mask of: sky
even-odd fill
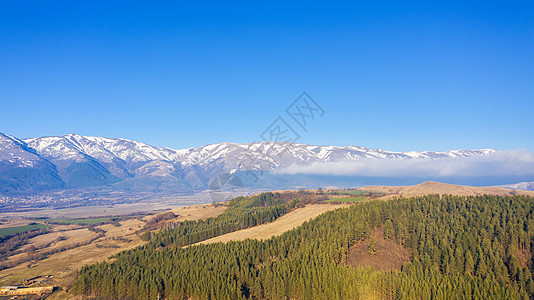
[[[534,149],[534,3],[509,1],[376,2],[370,1],[333,2],[297,1],[190,2],[118,1],[0,1],[0,131],[21,138],[58,135],[67,133],[133,139],[153,145],[179,149],[221,142],[250,142],[259,140],[262,133],[280,116],[301,136],[298,142],[320,145],[356,145],[395,151],[491,148],[502,150]],[[286,110],[305,91],[325,112],[308,123],[305,130],[288,117]]]

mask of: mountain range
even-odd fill
[[[500,187],[511,189],[521,190],[530,191],[534,191],[534,182],[519,182],[519,183],[503,185],[500,185]]]
[[[385,159],[432,159],[450,157],[469,157],[486,155],[497,151],[492,149],[464,150],[456,150],[443,152],[425,151],[394,152],[357,146],[336,147],[266,141],[253,143],[222,143],[206,145],[201,147],[176,150],[164,147],[155,147],[136,141],[119,138],[96,137],[67,134],[59,136],[22,139],[6,134],[0,133],[0,193],[33,192],[54,190],[105,187],[115,190],[139,192],[179,192],[205,190],[209,188],[212,181],[222,174],[232,174],[249,171],[260,172],[267,172],[297,164],[303,165],[318,162],[353,161],[365,158]]]

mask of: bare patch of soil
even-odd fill
[[[531,253],[528,252],[528,251],[520,249],[518,249],[516,253],[517,258],[518,258],[520,263],[522,267],[526,268],[530,268],[531,267],[532,257]]]
[[[369,266],[374,268],[377,271],[401,270],[402,265],[410,261],[411,251],[396,243],[395,239],[384,239],[383,234],[383,229],[375,230],[370,234],[375,238],[375,254],[370,256],[368,249],[370,240],[368,239],[353,246],[349,251],[347,258],[347,263],[355,268],[360,267],[365,267]]]

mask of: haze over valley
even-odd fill
[[[268,141],[244,144],[228,143],[211,144],[202,147],[177,150],[164,147],[155,147],[136,141],[117,138],[89,137],[71,134],[61,136],[21,139],[5,134],[0,134],[0,188],[3,198],[1,205],[5,212],[49,208],[63,209],[69,207],[118,205],[134,207],[136,203],[160,202],[154,209],[162,208],[165,202],[170,208],[185,204],[207,203],[238,195],[244,195],[263,190],[294,189],[325,187],[357,188],[367,185],[392,185],[415,184],[428,180],[436,180],[458,184],[493,185],[515,183],[511,188],[530,189],[528,183],[519,184],[517,180],[534,178],[533,170],[534,160],[529,153],[480,149],[468,150],[395,152],[358,146],[322,146]]]

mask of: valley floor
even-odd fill
[[[23,252],[8,257],[7,262],[15,261],[24,258],[28,255],[25,250],[32,245],[38,249],[35,254],[44,253],[65,246],[73,249],[61,251],[41,260],[21,263],[12,268],[5,269],[0,271],[0,286],[11,285],[21,285],[26,279],[37,277],[36,282],[28,286],[54,285],[62,287],[46,299],[66,299],[67,295],[63,289],[68,288],[76,271],[84,265],[89,265],[106,260],[111,256],[119,252],[145,244],[136,233],[144,227],[147,220],[155,216],[147,216],[141,218],[137,218],[121,221],[119,227],[111,224],[100,225],[95,228],[104,230],[104,236],[97,238],[97,234],[78,225],[54,225],[52,232],[31,238],[28,244],[20,248]],[[172,210],[177,216],[173,221],[205,219],[219,215],[227,208],[223,205],[217,206],[210,204],[186,206]],[[55,242],[60,235],[65,239]],[[81,245],[76,246],[77,242]]]
[[[145,244],[140,238],[139,232],[154,215],[121,221],[119,227],[111,224],[100,225],[95,227],[104,230],[104,236],[97,238],[97,233],[79,225],[54,225],[52,232],[32,238],[29,243],[21,248],[22,252],[11,256],[6,261],[14,261],[25,258],[27,254],[27,248],[33,245],[37,248],[37,253],[49,251],[59,247],[73,245],[77,243],[83,244],[70,249],[53,254],[42,260],[21,263],[17,266],[0,271],[0,285],[20,284],[26,279],[39,276],[47,276],[45,281],[36,284],[43,284],[61,286],[61,289],[53,294],[51,299],[64,299],[68,296],[62,289],[66,289],[70,284],[76,271],[83,266],[106,260],[112,255],[124,250]],[[272,222],[214,237],[195,244],[210,244],[219,242],[238,241],[249,239],[265,240],[295,228],[312,219],[326,212],[352,205],[348,203],[325,203],[308,205],[301,208],[295,209]],[[416,186],[398,187],[365,187],[360,190],[379,192],[387,194],[379,199],[386,200],[397,197],[405,197],[432,194],[451,194],[469,196],[488,194],[493,194],[502,196],[515,194],[534,195],[534,192],[513,191],[508,189],[498,188],[487,188],[460,186],[431,182],[427,182]],[[211,204],[195,205],[171,209],[176,217],[170,220],[163,220],[150,230],[161,228],[165,222],[205,219],[218,216],[224,212],[228,203],[215,205]],[[399,252],[395,243],[384,241],[380,233],[377,237],[377,255],[370,258],[381,262],[382,249],[389,256],[393,252]],[[351,249],[348,259],[350,265],[359,266],[363,261],[361,257],[366,256],[367,240]],[[392,269],[398,269],[407,259],[410,255],[406,253],[396,261],[392,262]],[[20,224],[15,222],[8,225],[23,225],[30,220],[25,220]],[[373,265],[367,263],[363,265]]]

